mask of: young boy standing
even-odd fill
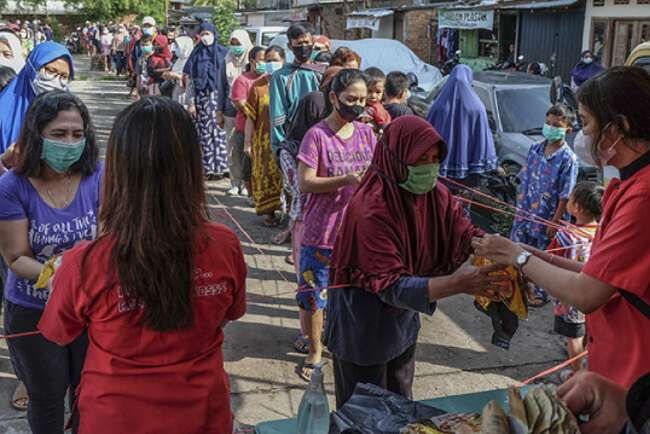
[[[567,210],[570,215],[575,218],[575,224],[571,229],[559,230],[549,248],[550,253],[584,263],[588,260],[592,241],[598,227],[598,222],[602,213],[602,201],[603,189],[592,182],[579,182],[574,189],[567,204]],[[570,359],[584,352],[583,339],[585,335],[585,315],[573,306],[564,304],[554,298],[554,328],[555,332],[567,338],[567,348]],[[581,368],[581,359],[572,365],[573,373]]]
[[[519,174],[520,185],[517,201],[518,212],[511,231],[511,239],[543,250],[547,248],[557,231],[555,227],[550,227],[539,219],[558,224],[569,217],[566,212],[570,194],[576,184],[578,169],[577,157],[565,141],[566,134],[570,133],[575,119],[574,113],[564,104],[556,104],[548,110],[543,131],[545,141],[532,146],[529,151],[526,165]],[[535,293],[529,296],[529,304],[534,308],[548,303],[548,295],[540,288],[536,288]]]
[[[384,89],[385,90],[384,107],[388,112],[393,120],[401,116],[414,114],[411,108],[406,105],[409,94],[409,80],[405,73],[399,72],[391,72],[386,77]]]

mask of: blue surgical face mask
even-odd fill
[[[564,140],[566,136],[566,128],[555,127],[545,123],[542,133],[545,138],[548,142],[553,143],[557,142],[560,140]]]
[[[45,161],[50,168],[59,173],[66,173],[73,165],[79,161],[84,151],[86,143],[86,139],[84,138],[75,143],[71,143],[42,138],[43,145],[42,150],[41,159]]]
[[[283,66],[283,62],[267,62],[266,65],[266,71],[268,74],[272,74],[276,71],[280,70]]]
[[[152,27],[146,27],[142,29],[142,31],[143,35],[148,36],[153,36],[154,32],[155,34],[155,29]]]

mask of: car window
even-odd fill
[[[281,33],[276,31],[277,32],[264,32],[262,36],[262,38],[261,45],[265,47],[271,46],[270,45],[271,41]]]
[[[250,31],[247,31],[250,37],[250,38],[254,45],[256,44],[257,36],[257,32],[248,30]]]
[[[519,133],[535,129],[541,129],[545,122],[546,113],[550,106],[550,86],[526,88],[515,88],[498,90],[496,96],[497,103],[502,126],[504,132],[514,132]]]
[[[474,84],[473,88],[476,93],[486,109],[488,118],[490,125],[491,130],[496,133],[496,121],[494,116],[494,112],[493,105],[490,95],[490,91],[484,88],[479,87]]]
[[[650,56],[646,56],[644,57],[640,57],[635,60],[634,65],[642,67],[648,71],[649,73],[650,71]]]
[[[433,104],[434,101],[437,97],[445,84],[447,80],[447,77],[444,78],[437,83],[426,97],[426,101],[429,105]]]

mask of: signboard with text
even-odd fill
[[[492,31],[493,29],[494,17],[494,11],[449,10],[443,10],[438,12],[439,28],[468,29],[484,29]]]

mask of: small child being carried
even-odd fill
[[[364,71],[368,79],[368,93],[365,110],[360,117],[361,121],[372,126],[375,133],[381,135],[384,129],[391,121],[391,117],[382,104],[383,97],[384,93],[385,77],[384,73],[379,69],[375,67],[371,67]]]

